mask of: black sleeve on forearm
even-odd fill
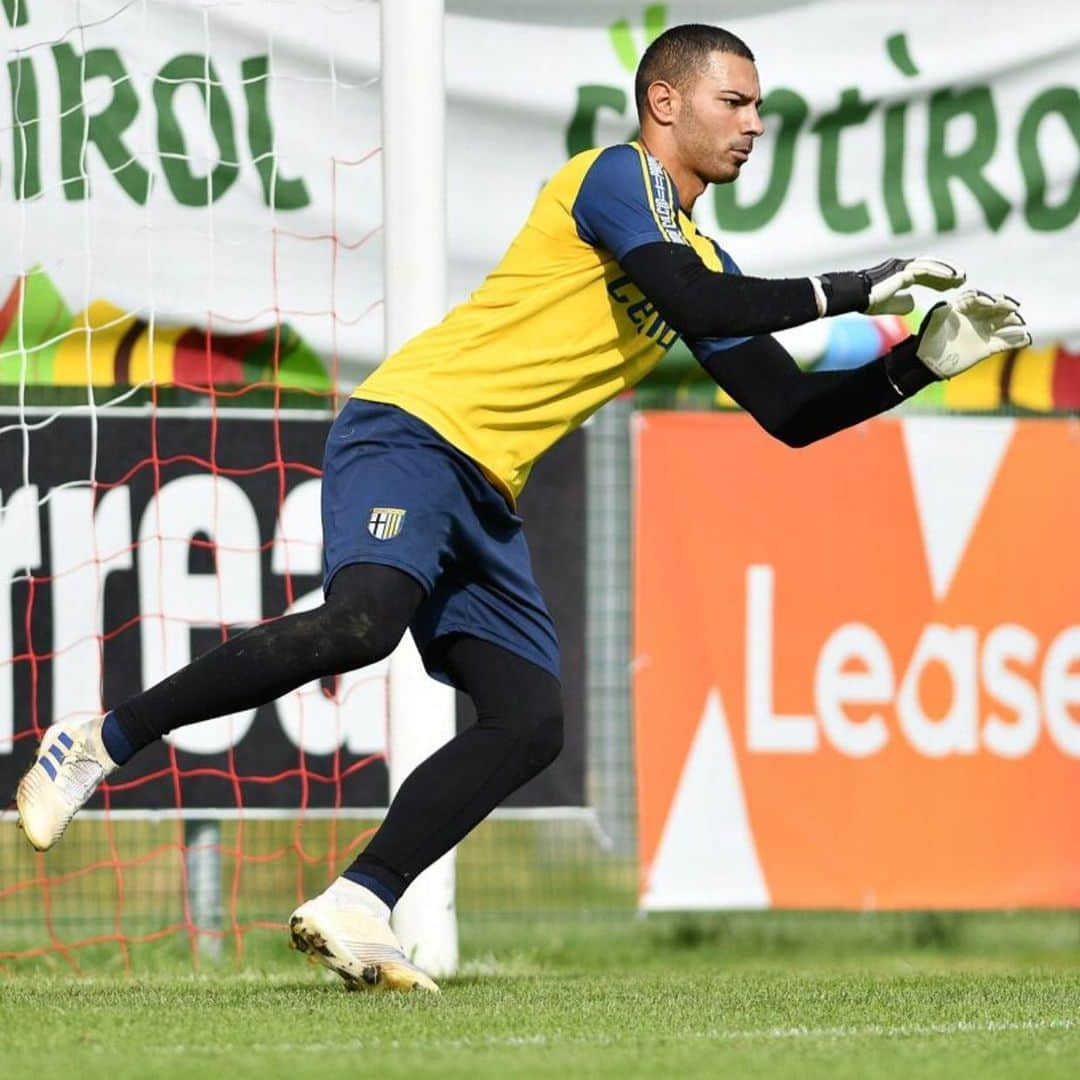
[[[915,355],[917,340],[914,336],[894,347],[889,354],[861,367],[842,371],[803,372],[783,346],[769,336],[760,336],[727,350],[710,354],[701,363],[710,376],[769,433],[792,447],[801,447],[890,409],[936,379]]]
[[[623,256],[620,265],[669,325],[686,338],[734,337],[769,333],[815,320],[819,317],[814,291],[809,278],[783,279],[754,278],[734,273],[721,273],[708,269],[691,247],[682,244],[659,242],[639,246]]]

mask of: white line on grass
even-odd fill
[[[369,1038],[337,1042],[224,1044],[204,1045],[179,1044],[143,1045],[140,1050],[170,1054],[207,1053],[279,1053],[344,1052],[380,1049],[409,1050],[489,1049],[502,1047],[613,1046],[632,1040],[639,1044],[642,1032],[638,1031],[622,1038],[599,1034],[574,1036],[533,1034],[451,1039],[413,1040]],[[723,1029],[700,1032],[672,1032],[658,1041],[761,1042],[804,1039],[830,1041],[864,1038],[907,1038],[1045,1031],[1069,1031],[1077,1029],[1079,1022],[1065,1018],[1015,1021],[958,1021],[950,1024],[846,1026],[815,1028],[805,1026],[734,1030]]]

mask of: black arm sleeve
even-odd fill
[[[809,278],[773,279],[750,277],[735,273],[719,273],[709,269],[689,245],[658,242],[641,245],[622,256],[621,266],[669,325],[687,338],[734,337],[769,333],[815,320],[819,317],[814,291]]]
[[[936,379],[916,356],[917,338],[912,337],[893,348],[887,355],[861,367],[842,371],[803,372],[783,346],[769,336],[760,336],[727,350],[709,354],[701,363],[710,376],[769,433],[792,447],[801,447],[892,408]]]

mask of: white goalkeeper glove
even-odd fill
[[[907,314],[914,310],[915,301],[908,290],[914,285],[921,285],[939,292],[958,287],[966,281],[966,274],[961,270],[939,260],[928,257],[920,257],[911,259],[891,259],[861,272],[869,278],[870,286],[869,300],[865,312],[872,315],[885,314]]]
[[[967,290],[955,298],[936,304],[925,317],[918,332],[916,356],[938,379],[949,379],[967,370],[980,361],[996,353],[1025,347],[1031,344],[1031,336],[1019,312],[1019,302],[1003,295],[995,296],[976,290]]]
[[[915,302],[909,291],[912,286],[921,285],[941,292],[962,285],[966,279],[965,272],[940,260],[928,257],[907,259],[892,258],[865,270],[829,273],[812,280],[820,316],[830,316],[851,311],[860,311],[871,315],[888,314],[907,314],[914,310]]]

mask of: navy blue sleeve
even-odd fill
[[[686,340],[685,343],[697,360],[704,365],[707,358],[713,354],[733,348],[751,339],[746,336],[736,337],[706,337]],[[709,238],[722,263],[725,273],[740,276],[742,272],[734,259],[713,240]]]
[[[657,160],[641,153],[632,145],[622,144],[605,149],[596,159],[586,173],[572,207],[572,214],[580,237],[590,245],[608,250],[619,260],[630,251],[644,244],[661,242],[688,243],[678,225],[678,202],[670,178]]]

